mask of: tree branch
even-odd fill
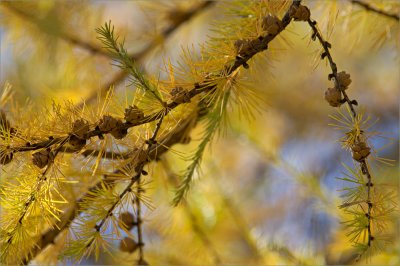
[[[131,192],[133,185],[138,182],[140,185],[140,180],[142,173],[144,167],[146,163],[141,161],[138,166],[137,172],[131,179],[129,184],[125,188],[119,195],[117,199],[112,206],[108,209],[106,214],[104,218],[100,222],[100,223],[95,225],[94,229],[99,232],[115,209],[121,202],[125,195]],[[140,216],[140,200],[138,194],[136,199],[137,207],[137,218],[138,216],[137,225],[138,234],[139,256],[139,263],[144,261],[143,246],[144,245],[142,237],[142,230]],[[156,138],[161,127],[162,121],[163,123],[164,116],[161,116],[152,136],[147,142],[148,146],[146,150],[146,157],[150,155],[153,145],[156,145]],[[96,237],[92,237],[90,241],[86,244],[86,248],[90,248],[94,241]]]
[[[54,161],[62,147],[66,143],[68,139],[66,139],[68,138],[64,139],[54,151],[53,157],[50,161],[46,166],[45,170],[37,177],[37,181],[30,191],[30,195],[24,203],[24,208],[18,218],[17,224],[14,227],[9,233],[8,235],[9,235],[7,242],[6,240],[7,245],[6,250],[11,246],[8,245],[12,244],[13,240],[13,239],[18,228],[18,226],[22,226],[23,222],[26,218],[29,213],[29,209],[31,208],[33,203],[37,200],[37,198],[35,194],[38,190],[40,190],[42,186],[46,181],[49,182],[46,175],[47,175],[50,169],[54,164]],[[1,255],[7,256],[5,250]],[[47,200],[51,201],[51,197]],[[19,240],[17,234],[17,241]]]
[[[75,202],[71,209],[67,210],[60,220],[54,227],[49,229],[44,233],[43,233],[38,241],[26,256],[26,258],[22,263],[26,265],[42,251],[45,248],[50,244],[54,243],[56,238],[63,230],[67,229],[73,220],[84,211],[78,208],[80,203],[89,195],[93,192],[102,187],[103,183],[111,188],[116,184],[115,179],[107,178],[106,174],[102,180],[98,181],[96,184],[89,188],[87,192]],[[157,160],[160,156],[169,150],[173,145],[181,142],[193,127],[193,123],[198,120],[197,114],[191,114],[178,125],[159,140],[150,150],[148,158],[149,162]],[[117,170],[114,174],[121,172]],[[136,167],[136,165],[132,165],[132,167]],[[133,154],[132,157],[136,157]]]
[[[328,60],[332,72],[333,73],[328,76],[329,80],[334,79],[335,86],[339,88],[340,87],[338,83],[338,75],[337,66],[335,62],[334,62],[329,49],[330,48],[330,44],[326,41],[324,39],[321,34],[316,25],[318,23],[314,20],[308,19],[307,21],[312,30],[314,35],[312,35],[318,38],[319,42],[324,50],[324,54],[325,54]],[[353,117],[356,117],[356,112],[354,108],[355,102],[349,99],[349,98],[345,90],[341,90],[341,92],[352,113]]]
[[[282,26],[276,34],[266,34],[250,40],[251,45],[251,49],[242,55],[237,57],[233,64],[226,65],[220,73],[220,76],[229,75],[239,68],[241,66],[247,66],[247,61],[257,54],[263,52],[268,48],[268,44],[287,27],[291,20],[289,11],[287,11],[282,20]],[[120,129],[127,129],[157,120],[160,116],[165,115],[183,103],[178,103],[173,101],[165,105],[166,106],[165,110],[158,111],[146,116],[142,119],[134,123],[124,122],[126,123],[121,124]],[[20,147],[11,147],[10,149],[15,153],[40,149],[51,146],[65,137],[59,137],[46,140]],[[209,91],[217,87],[211,83],[212,79],[210,78],[200,83],[195,83],[192,89],[187,93],[190,100],[201,93]],[[95,129],[86,134],[86,139],[110,133],[111,132]],[[289,10],[293,6],[298,6],[301,2],[298,0],[294,0]]]
[[[290,9],[294,6],[299,6],[301,0],[294,0],[292,4],[282,19],[282,26],[276,34],[266,34],[250,41],[255,44],[251,52],[241,57],[236,59],[233,65],[226,66],[221,70],[221,74],[230,74],[243,65],[256,54],[262,52],[268,48],[268,43],[283,31],[291,21]],[[62,224],[57,228],[50,229],[42,235],[41,239],[29,253],[24,263],[27,264],[43,249],[54,241],[54,240],[60,232],[67,228],[73,219],[83,211],[78,209],[77,206],[85,196],[79,199],[71,211],[60,218]],[[187,133],[193,127],[191,119],[187,119],[184,123],[180,123],[175,129],[171,131],[160,141],[156,145],[149,153],[151,160],[155,160],[164,153],[174,144],[180,142]],[[172,102],[166,105],[166,109],[147,116],[143,119],[134,124],[124,123],[122,127],[126,129],[154,121],[162,115],[166,116],[173,109],[181,104]],[[210,80],[206,80],[201,83],[195,83],[193,87],[189,92],[190,99],[201,93],[214,89],[216,85],[210,85]],[[13,148],[15,152],[28,151],[50,146],[55,143],[55,139],[33,143],[28,147]],[[101,186],[103,182],[113,186],[113,181],[105,179],[104,181],[100,181],[88,190],[87,194]],[[88,138],[109,133],[98,130],[93,130],[88,134]]]
[[[349,99],[348,95],[339,83],[339,80],[337,71],[337,67],[331,56],[329,49],[332,46],[326,41],[324,39],[316,26],[317,22],[311,18],[307,20],[307,21],[313,32],[314,40],[316,36],[324,50],[324,54],[328,59],[329,63],[332,73],[328,77],[329,79],[334,78],[335,87],[339,88],[343,96],[345,101],[349,107],[351,111],[353,118],[357,118],[357,113],[353,105],[357,105],[357,102]],[[367,183],[365,184],[367,188],[367,197],[366,202],[368,205],[368,209],[366,214],[365,214],[368,220],[367,229],[367,246],[369,247],[371,246],[371,242],[374,238],[371,231],[371,221],[372,219],[371,214],[373,205],[371,201],[371,188],[373,185],[372,181],[372,177],[367,163],[366,158],[360,160],[356,160],[353,158],[357,163],[359,163],[362,174],[367,177]],[[357,136],[357,141],[360,141],[360,136]]]
[[[359,0],[351,0],[351,3],[362,7],[366,10],[386,17],[398,21],[400,20],[399,14],[396,14],[385,11],[372,6],[369,4]]]

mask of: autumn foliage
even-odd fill
[[[2,64],[0,110],[0,240],[1,264],[55,264],[59,262],[78,264],[188,264],[269,264],[399,264],[398,252],[399,238],[395,225],[398,221],[398,90],[399,3],[390,1],[267,1],[235,0],[231,1],[182,1],[83,2],[0,2],[1,23],[5,46],[6,64]]]

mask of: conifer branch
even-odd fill
[[[224,115],[230,94],[230,89],[226,89],[226,91],[211,103],[211,111],[209,115],[207,115],[208,121],[207,121],[205,133],[194,155],[190,158],[192,162],[188,166],[181,184],[177,190],[172,203],[177,206],[185,196],[189,190],[193,179],[193,175],[199,166],[204,152],[209,142],[213,139],[214,135],[217,130]],[[245,41],[241,40],[236,41],[234,45],[238,44],[238,53],[233,64],[225,65],[223,70],[218,74],[222,77],[226,77],[229,84],[233,84],[235,81],[237,70],[241,65],[245,68],[249,68],[247,61],[257,54],[267,49],[269,42],[273,40],[279,33],[285,29],[292,19],[291,14],[291,10],[299,6],[301,1],[293,1],[293,2],[289,9],[285,14],[282,20],[280,27],[273,33],[268,32],[264,35],[254,39]],[[212,85],[212,89],[216,88],[216,85]],[[233,85],[226,85],[229,87]]]
[[[135,61],[132,60],[127,51],[124,47],[124,41],[118,43],[118,36],[114,35],[114,26],[112,26],[110,22],[101,27],[96,29],[96,32],[99,34],[98,38],[103,44],[105,49],[109,51],[112,55],[117,64],[116,65],[124,70],[128,71],[132,78],[132,84],[137,88],[141,89],[145,92],[149,92],[159,103],[164,104],[160,93],[154,85],[150,83],[138,67]]]
[[[129,152],[123,152],[119,153],[114,151],[103,151],[95,149],[86,149],[82,152],[76,149],[70,148],[66,148],[61,151],[64,153],[77,153],[78,151],[79,155],[81,155],[85,157],[91,156],[92,157],[98,157],[101,153],[101,158],[104,159],[117,160],[124,159],[128,159],[131,155],[133,151]]]
[[[262,35],[257,38],[248,41],[248,44],[240,49],[240,52],[232,66],[225,66],[225,70],[228,75],[235,71],[235,70],[241,66],[248,68],[247,61],[252,58],[256,54],[268,49],[268,43],[274,39],[278,35],[288,26],[292,19],[291,10],[296,7],[300,5],[301,0],[293,0],[293,1],[287,12],[285,14],[281,21],[281,25],[275,32],[271,33],[267,32],[265,35]]]
[[[173,205],[176,206],[179,204],[189,191],[195,171],[199,166],[201,162],[203,154],[207,146],[212,140],[216,132],[219,128],[221,122],[224,116],[230,93],[229,91],[221,95],[221,99],[216,99],[216,100],[212,107],[212,111],[207,115],[206,127],[204,135],[194,155],[190,158],[191,162],[186,171],[184,175],[183,180],[177,189],[175,196],[173,200]]]
[[[114,203],[107,211],[106,216],[101,220],[98,225],[97,223],[94,229],[98,232],[100,232],[107,219],[111,216],[114,210],[121,202],[125,195],[132,191],[132,187],[136,182],[140,182],[140,178],[143,172],[143,169],[146,163],[142,161],[135,170],[137,173],[132,177],[130,182],[120,194],[118,198]],[[148,157],[154,145],[158,144],[157,143],[156,139],[164,118],[162,115],[157,124],[152,137],[148,140],[146,142],[148,146],[146,150],[146,157]],[[137,222],[139,242],[139,262],[144,262],[143,255],[143,245],[141,226],[140,214],[138,212],[138,218]],[[90,248],[96,238],[92,237],[90,241],[87,243],[86,248]],[[140,211],[140,203],[136,205],[139,209],[137,210]],[[137,202],[139,201],[138,194],[135,201]]]
[[[355,110],[354,105],[358,105],[356,101],[350,99],[345,91],[339,83],[338,72],[336,63],[334,62],[331,54],[329,48],[330,50],[331,45],[329,42],[325,41],[317,27],[317,23],[315,20],[309,19],[307,21],[313,32],[312,38],[314,39],[317,38],[322,47],[324,51],[320,58],[322,58],[326,57],[328,60],[332,73],[327,76],[329,80],[333,79],[335,86],[336,87],[341,89],[341,92],[345,101],[348,105],[352,113],[353,117],[354,117],[358,116]]]
[[[12,244],[15,232],[16,232],[19,226],[22,226],[23,222],[26,218],[29,213],[29,209],[31,208],[33,203],[38,200],[37,193],[41,190],[44,183],[48,181],[47,175],[51,167],[53,167],[54,161],[62,148],[67,142],[69,138],[65,138],[59,143],[58,147],[54,149],[52,153],[52,157],[47,164],[44,170],[37,179],[35,186],[31,189],[30,195],[23,205],[24,207],[21,213],[18,218],[17,223],[8,233],[9,236],[6,242],[6,247],[1,254],[2,261],[7,261],[6,257],[11,254],[7,254],[8,248],[10,244]],[[53,216],[56,215],[52,210],[48,210]],[[50,198],[45,200],[53,200]]]
[[[357,0],[351,0],[351,3],[362,7],[366,10],[372,12],[386,17],[398,21],[400,20],[399,14],[391,13],[377,8],[363,1]]]
[[[267,49],[268,47],[268,43],[274,39],[282,30],[284,30],[291,20],[290,10],[293,7],[299,6],[300,1],[293,1],[293,2],[290,8],[285,14],[282,20],[282,26],[273,34],[267,33],[263,36],[250,40],[250,45],[245,49],[241,50],[240,55],[236,59],[233,65],[226,65],[221,72],[220,76],[228,76],[238,69],[241,66],[247,67],[247,61],[255,55]],[[164,116],[168,114],[171,110],[180,105],[181,104],[173,101],[166,105],[166,109],[147,116],[138,122],[132,123],[127,122],[120,125],[121,129],[127,129],[139,125],[154,121],[161,115]],[[13,152],[29,151],[52,146],[63,137],[55,138],[21,147],[13,147]],[[194,88],[188,92],[188,96],[190,99],[201,93],[212,90],[217,87],[207,80],[201,83],[195,83]],[[200,159],[195,160],[190,169],[188,176],[183,184],[185,184],[177,195],[175,202],[177,204],[183,197],[189,187],[188,185],[196,167],[200,161]],[[122,45],[118,45],[113,34],[113,30],[110,24],[106,25],[103,33],[107,33],[108,41],[108,46],[115,50],[116,54],[121,52]],[[110,132],[100,130],[98,127],[96,129],[91,131],[86,134],[85,139],[110,133]],[[205,145],[203,145],[199,152],[197,158],[201,158]],[[122,52],[123,58],[124,60],[126,53]],[[208,140],[212,138],[210,134]]]
[[[276,34],[266,34],[250,40],[251,45],[249,46],[248,50],[244,51],[242,50],[241,55],[237,57],[233,65],[226,65],[221,71],[220,76],[228,76],[238,69],[241,66],[247,66],[247,61],[257,54],[262,52],[268,48],[268,43],[272,41],[278,34],[284,30],[291,20],[291,17],[289,13],[290,8],[285,14],[282,20],[282,26]],[[165,104],[165,110],[157,111],[144,117],[144,118],[134,122],[135,123],[126,122],[119,125],[119,129],[124,130],[154,121],[162,115],[166,115],[174,109],[184,103],[179,103],[172,101]],[[11,147],[12,152],[14,153],[37,150],[46,147],[50,147],[64,138],[65,137],[49,138],[45,140],[19,147]],[[216,88],[216,85],[211,83],[212,77],[209,77],[210,80],[206,79],[205,81],[196,83],[193,86],[187,93],[188,98],[191,99],[198,95],[212,90]],[[86,133],[85,139],[88,140],[93,137],[111,133],[108,131],[101,130],[97,128]],[[295,0],[291,6],[298,6],[301,1]],[[109,33],[112,33],[111,25],[108,25]],[[115,42],[115,48],[119,49],[118,45]]]
[[[42,174],[38,177],[38,181],[36,186],[28,200],[24,205],[25,206],[23,211],[21,215],[18,220],[18,223],[22,223],[23,220],[27,214],[30,206],[35,200],[35,198],[34,194],[40,187],[42,182],[47,181],[46,175],[51,167],[52,167],[56,158],[56,157],[63,146],[67,141],[69,139],[65,138],[54,151],[52,160],[50,160]]]
[[[137,184],[136,200],[137,218],[136,224],[139,238],[139,261],[144,263],[141,217],[141,204],[140,196],[142,192],[141,175],[146,173],[142,168],[151,160],[156,160],[175,143],[182,141],[182,136],[187,133],[200,118],[207,118],[206,131],[194,156],[183,181],[174,200],[176,205],[183,199],[190,186],[194,172],[200,164],[203,153],[220,126],[229,96],[229,90],[221,90],[215,80],[234,80],[241,66],[246,69],[250,67],[248,62],[253,56],[266,50],[270,41],[283,31],[292,19],[307,21],[312,30],[312,40],[318,39],[323,49],[322,58],[327,58],[332,72],[328,77],[339,91],[340,99],[336,106],[346,103],[349,108],[353,121],[357,121],[360,115],[356,111],[357,101],[350,99],[346,92],[347,86],[343,84],[343,72],[338,73],[337,67],[330,52],[331,44],[326,41],[317,27],[317,21],[310,19],[310,11],[297,0],[295,0],[283,17],[282,21],[270,15],[266,18],[275,20],[278,26],[272,31],[265,30],[263,34],[255,38],[244,40],[237,40],[234,45],[237,50],[237,55],[232,57],[229,63],[218,65],[218,71],[207,72],[203,79],[194,83],[185,95],[185,101],[178,101],[173,99],[165,103],[157,86],[146,79],[142,72],[136,65],[123,46],[123,42],[119,43],[110,22],[97,31],[103,36],[103,42],[116,59],[120,66],[128,71],[134,78],[133,83],[149,94],[164,107],[161,111],[156,111],[133,122],[125,118],[126,122],[122,122],[113,128],[126,133],[121,138],[125,137],[128,129],[138,126],[157,121],[152,137],[146,141],[147,147],[145,151],[147,160],[139,162],[131,162],[129,166],[134,166],[136,174],[130,177],[130,182],[107,210],[105,217],[95,219],[96,224],[94,228],[99,234],[101,229],[105,229],[109,216],[113,213],[127,194],[132,191],[133,184]],[[86,144],[86,140],[96,137],[102,139],[105,134],[115,135],[112,130],[99,127],[101,119],[113,117],[106,115],[93,125],[88,126],[88,131],[77,138],[76,132],[69,132],[57,138],[49,137],[40,141],[19,146],[7,147],[11,154],[37,150],[45,148],[53,151],[55,157],[59,152],[76,153],[85,156],[96,156],[100,159],[128,159],[135,151],[124,153],[104,152],[90,149],[83,150]],[[366,248],[370,248],[376,235],[379,231],[371,224],[377,211],[375,195],[372,190],[373,185],[372,178],[367,160],[370,148],[365,146],[366,139],[363,131],[359,130],[354,135],[354,143],[360,144],[355,148],[368,150],[368,154],[361,157],[352,146],[353,158],[360,166],[359,170],[367,181],[361,184],[365,189],[365,199],[349,200],[339,207],[347,208],[356,205],[363,209],[367,223],[362,232],[367,234]],[[86,210],[78,208],[88,195],[100,197],[93,192],[106,184],[107,191],[111,191],[117,182],[105,175],[103,180],[97,183],[82,197],[76,201],[71,211],[62,216],[60,221],[55,223],[57,226],[46,231],[30,252],[26,255],[24,263],[28,263],[42,249],[54,241],[58,234],[70,226],[71,222],[81,213]],[[164,136],[157,137],[164,118],[177,107],[188,102],[196,96],[202,97],[197,103],[197,108],[203,113],[177,122],[174,129],[167,131]],[[84,142],[83,146],[76,149],[63,147],[68,142],[75,137]],[[34,199],[30,197],[24,210],[18,220],[19,224],[24,219]],[[5,118],[0,117],[0,124],[7,133],[13,129]],[[207,236],[202,235],[201,230],[193,224],[193,230],[197,230],[205,245],[208,245]],[[42,176],[44,176],[54,162],[48,162]],[[96,241],[94,237],[88,242],[88,248]],[[183,126],[178,123],[190,121]],[[368,204],[367,212],[362,208]],[[91,209],[82,203],[83,208]],[[14,131],[12,136],[19,136]],[[214,253],[216,259],[219,253]],[[297,12],[302,7],[302,12]],[[207,106],[202,106],[205,101]],[[358,243],[358,238],[353,242]],[[190,219],[194,219],[189,213]]]
[[[26,265],[51,243],[52,245],[58,235],[69,227],[72,221],[81,214],[85,210],[79,208],[79,204],[92,193],[101,188],[103,184],[110,189],[116,184],[115,180],[108,178],[106,174],[102,180],[93,185],[88,191],[77,200],[70,210],[66,211],[64,215],[60,217],[60,220],[57,225],[42,234],[38,241],[26,256],[23,262]],[[180,143],[195,125],[198,114],[194,112],[185,119],[178,125],[159,140],[150,151],[148,156],[149,162],[157,160],[160,156],[166,152],[175,144]],[[132,165],[132,168],[136,168],[138,165]],[[118,170],[113,174],[118,174],[119,170]]]
[[[332,78],[335,84],[335,88],[338,88],[343,96],[343,100],[342,100],[339,105],[346,102],[350,110],[353,118],[355,121],[358,117],[357,113],[353,105],[358,105],[357,101],[353,100],[350,100],[345,90],[346,90],[348,85],[352,81],[346,76],[345,72],[341,72],[342,76],[339,76],[336,64],[333,60],[330,52],[331,44],[324,39],[321,34],[317,27],[317,22],[309,17],[307,21],[313,32],[312,35],[312,40],[316,40],[314,39],[317,38],[324,51],[321,55],[321,59],[327,57],[332,73],[328,77],[330,81]],[[365,215],[367,219],[367,248],[371,248],[371,243],[374,239],[371,227],[371,223],[373,218],[372,213],[373,204],[371,201],[371,187],[373,186],[371,173],[366,159],[369,154],[369,147],[365,146],[364,138],[362,140],[362,130],[360,133],[356,133],[355,140],[355,144],[359,144],[364,143],[365,149],[368,149],[368,153],[364,156],[360,158],[355,157],[355,146],[352,147],[354,161],[359,164],[360,168],[362,174],[366,176],[368,181],[365,185],[367,188],[367,197],[366,202],[368,205],[368,209]],[[345,85],[344,77],[345,75],[347,80]],[[367,250],[365,248],[360,256]],[[357,241],[356,237],[354,241]]]
[[[144,244],[143,240],[142,227],[142,223],[143,221],[141,215],[141,194],[142,190],[141,183],[141,177],[140,174],[137,180],[138,185],[137,186],[135,203],[136,207],[136,221],[137,227],[136,225],[138,240],[139,251],[139,255],[138,264],[141,265],[145,265],[144,260],[144,254],[143,250]]]

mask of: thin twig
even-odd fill
[[[141,203],[140,199],[141,195],[141,188],[142,190],[141,183],[141,179],[140,175],[137,181],[138,183],[137,187],[135,203],[136,205],[136,221],[137,227],[136,225],[138,238],[139,256],[139,260],[137,261],[142,262],[144,259],[143,247],[144,245],[142,231],[142,227],[141,208]]]
[[[121,202],[125,195],[132,191],[132,187],[135,183],[139,181],[142,174],[143,168],[146,165],[143,161],[139,166],[136,174],[132,177],[130,182],[125,188],[119,196],[117,201],[115,201],[113,205],[108,209],[107,213],[104,218],[100,222],[100,223],[95,225],[95,229],[98,233],[105,223],[107,219],[113,212],[120,202]],[[148,157],[153,147],[156,143],[156,138],[159,131],[164,118],[164,116],[162,116],[157,124],[154,132],[151,138],[147,142],[148,146],[146,152],[146,154]],[[139,238],[139,261],[143,261],[143,250],[142,248],[143,244],[141,234],[141,227],[140,225],[141,221],[139,221],[137,226],[140,233]],[[91,246],[95,239],[93,236],[86,246],[87,249]]]
[[[338,85],[337,67],[335,63],[332,58],[330,51],[329,52],[330,44],[326,41],[325,41],[320,32],[316,26],[317,22],[311,19],[308,19],[308,23],[316,37],[318,38],[319,42],[323,48],[325,54],[328,59],[332,72],[329,77],[334,79],[335,87],[339,88],[343,96],[345,101],[349,107],[351,111],[353,118],[357,118],[357,113],[353,105],[354,105],[355,101],[350,100],[347,94],[343,88],[342,89],[339,83]],[[368,210],[366,214],[368,221],[367,227],[368,239],[367,244],[369,248],[371,246],[371,242],[374,238],[371,231],[371,224],[372,216],[371,218],[372,209],[373,205],[371,201],[371,187],[373,186],[372,182],[372,178],[370,172],[366,159],[361,160],[363,161],[356,161],[359,163],[362,173],[367,177],[368,183],[366,183],[367,189],[367,198]],[[359,139],[359,136],[356,137]]]
[[[371,230],[371,218],[372,220],[371,214],[373,205],[371,201],[371,194],[372,178],[366,161],[365,159],[359,164],[361,164],[361,168],[364,170],[362,171],[367,177],[368,183],[366,184],[367,186],[367,199],[368,209],[367,213],[368,223],[367,227],[368,235],[368,242],[367,244],[369,248],[371,246],[371,242],[373,239],[372,233]]]
[[[369,4],[359,0],[351,0],[351,3],[358,5],[369,11],[379,14],[391,19],[398,21],[400,20],[399,14],[391,13],[377,8],[372,6]]]
[[[328,59],[329,64],[332,71],[332,74],[328,76],[330,80],[332,78],[334,79],[335,87],[340,88],[342,94],[344,99],[348,105],[351,111],[354,118],[357,116],[354,106],[354,101],[350,100],[347,94],[344,89],[341,89],[341,87],[338,83],[338,75],[336,63],[334,62],[329,49],[330,45],[327,41],[325,41],[321,34],[316,25],[318,23],[314,20],[310,19],[308,19],[308,23],[311,28],[312,28],[313,32],[318,39],[320,43],[324,50],[325,55]]]
[[[121,153],[113,151],[103,151],[95,149],[86,149],[83,151],[79,151],[79,150],[67,147],[61,151],[64,153],[77,153],[85,157],[91,156],[92,157],[98,157],[101,153],[101,158],[104,159],[116,160],[127,159],[132,155],[132,151],[130,152],[121,152]]]
[[[137,190],[136,201],[135,199],[137,209],[136,216],[138,240],[139,251],[139,255],[138,264],[145,264],[144,261],[144,255],[143,246],[144,248],[143,236],[141,212],[141,201],[140,199],[142,186],[141,188],[141,175],[143,170],[144,164],[142,164],[139,171],[137,179],[135,182],[137,181],[138,185]],[[156,144],[156,138],[159,130],[160,130],[162,122],[163,122],[164,116],[162,116],[159,121],[154,132],[152,137],[146,142],[148,143],[147,156],[148,156],[151,150],[152,145]]]

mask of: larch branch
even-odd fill
[[[236,58],[234,64],[226,66],[221,70],[221,73],[229,74],[233,72],[243,65],[255,55],[264,51],[268,48],[268,44],[288,26],[292,19],[289,12],[292,6],[300,6],[300,0],[294,0],[292,4],[282,19],[282,28],[275,34],[266,34],[250,41],[252,41],[257,44],[252,52],[247,54],[245,57]],[[50,244],[53,243],[58,234],[68,227],[70,223],[82,210],[78,211],[79,202],[86,196],[82,196],[77,202],[71,211],[66,213],[63,217],[59,217],[63,225],[58,228],[50,229],[42,235],[41,239],[30,253],[26,255],[29,257],[25,260],[25,264],[27,264],[43,249]],[[164,153],[167,152],[172,145],[181,141],[191,121],[185,121],[187,122],[177,126],[176,130],[173,130],[166,135],[162,140],[158,142],[150,152],[150,156],[151,160],[155,160]],[[151,122],[157,120],[162,116],[166,116],[173,109],[180,105],[179,103],[173,102],[167,104],[166,109],[156,112],[133,124],[128,123],[124,123],[123,127],[127,129],[136,126]],[[207,80],[200,83],[195,83],[189,93],[190,99],[201,93],[214,89],[216,85],[210,85],[210,82]],[[37,143],[30,144],[29,147],[24,147],[14,148],[14,152],[20,152],[39,149],[51,146],[59,140],[56,137],[55,139],[42,141]],[[105,179],[105,181],[100,181],[90,188],[88,193],[101,186],[102,182],[105,182],[113,186],[113,181]],[[93,130],[88,134],[88,138],[109,133],[98,130]]]
[[[400,20],[400,18],[399,14],[392,13],[376,8],[369,4],[359,0],[351,0],[351,3],[362,7],[366,10],[372,12],[386,17],[398,21]]]
[[[319,42],[323,48],[325,54],[328,59],[329,63],[332,73],[329,77],[330,79],[333,78],[336,86],[340,89],[345,101],[349,107],[351,111],[353,118],[357,118],[357,113],[354,107],[356,101],[350,100],[345,90],[341,88],[340,84],[338,84],[338,76],[336,63],[334,62],[329,49],[331,45],[323,38],[321,34],[316,25],[318,23],[314,20],[308,19],[308,23],[312,30],[314,35],[317,37]],[[365,158],[360,161],[355,160],[359,164],[362,174],[367,177],[368,182],[366,183],[367,189],[367,197],[366,201],[368,205],[368,209],[366,215],[368,220],[367,229],[367,246],[369,247],[371,246],[371,242],[374,238],[371,231],[371,224],[372,216],[371,218],[372,209],[373,205],[371,201],[371,187],[373,186],[371,173],[367,162]],[[357,136],[357,137],[359,141],[359,136]]]

